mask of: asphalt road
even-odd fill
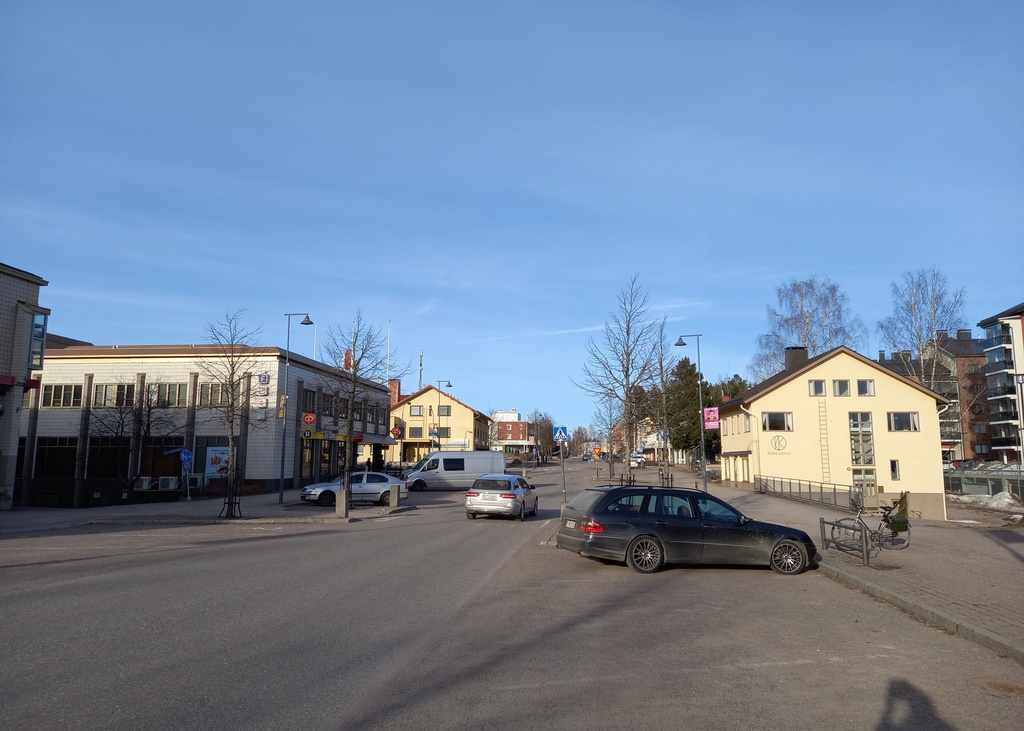
[[[0,727],[7,729],[214,729],[455,729],[770,728],[987,729],[1018,728],[1024,713],[1024,668],[969,642],[934,629],[814,571],[792,578],[757,569],[675,568],[650,576],[577,557],[548,545],[562,494],[560,471],[549,466],[529,473],[541,494],[541,516],[522,523],[497,519],[466,520],[458,494],[413,494],[414,511],[339,526],[270,524],[160,527],[104,526],[7,538],[0,545]],[[567,492],[571,498],[594,469],[570,463]]]

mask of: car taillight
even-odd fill
[[[479,497],[480,493],[478,492],[473,491],[469,491],[466,493],[467,497]]]
[[[581,532],[588,533],[601,533],[605,531],[605,527],[601,524],[591,519],[588,519],[580,522],[578,527]]]
[[[515,493],[501,493],[499,497],[503,499],[514,499],[517,497]]]

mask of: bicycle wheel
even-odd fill
[[[862,538],[861,527],[858,521],[853,518],[844,518],[835,522],[836,524],[832,526],[831,535],[832,541],[844,545],[859,545]]]
[[[907,548],[910,542],[910,527],[908,523],[906,530],[896,533],[891,526],[885,526],[881,528],[880,535],[880,544],[882,548],[890,550],[901,550]]]

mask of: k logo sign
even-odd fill
[[[785,438],[781,436],[774,436],[771,442],[772,448],[776,451],[780,452],[784,450],[787,446],[787,442]]]

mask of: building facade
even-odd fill
[[[64,507],[85,507],[138,501],[162,486],[177,491],[183,482],[205,485],[233,470],[236,478],[256,489],[294,488],[340,473],[349,460],[361,466],[367,461],[382,467],[385,448],[393,442],[388,433],[389,400],[385,386],[357,378],[354,399],[348,375],[276,347],[236,346],[229,355],[213,345],[153,346],[72,346],[50,350],[41,371],[35,372],[41,387],[25,392],[20,421],[17,479],[19,504]],[[349,400],[353,402],[351,439],[348,430]],[[192,456],[187,465],[182,459],[183,450]]]
[[[25,393],[36,386],[31,372],[41,369],[44,360],[47,325],[49,310],[39,306],[39,290],[48,283],[38,276],[0,263],[0,509],[9,509],[14,503],[21,403]]]
[[[530,433],[530,422],[515,409],[495,411],[491,416],[492,424],[493,443],[507,454],[518,454],[535,451],[535,439]]]
[[[939,410],[948,403],[944,397],[842,346],[808,360],[805,349],[789,349],[786,369],[720,406],[723,479],[752,483],[755,477],[771,477],[845,486],[861,491],[869,508],[898,497],[902,491],[910,492],[912,509],[927,518],[945,519],[945,509]]]
[[[389,462],[407,465],[414,464],[433,450],[485,450],[489,448],[489,429],[492,419],[433,385],[428,385],[412,394],[400,397],[391,407],[391,417],[395,443],[389,450],[387,456]],[[390,390],[395,393],[396,387]]]
[[[991,448],[991,458],[1006,463],[1021,463],[1024,450],[1022,443],[1022,415],[1024,411],[1024,302],[978,323],[985,331],[984,351],[985,357],[985,372],[987,383],[986,396],[988,400]]]

